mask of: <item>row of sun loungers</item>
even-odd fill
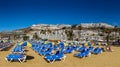
[[[97,54],[103,53],[102,52],[102,48],[98,47],[95,48],[91,46],[87,48],[84,46],[81,47],[81,49],[80,47],[78,51],[80,52],[76,54],[74,54],[74,56],[79,57],[81,58],[90,56],[92,54],[90,53]]]
[[[64,52],[62,51],[63,50],[58,48],[63,46],[58,45],[60,46],[55,46],[57,45],[53,46],[52,43],[47,43],[49,44],[36,44],[35,46],[35,43],[32,47],[32,49],[38,53],[39,55],[43,55],[46,60],[51,63],[52,63],[57,60],[63,60],[64,61],[66,57],[64,54]],[[55,51],[57,53],[52,53],[52,51]]]
[[[50,63],[52,63],[58,60],[60,60],[64,61],[66,58],[65,54],[72,53],[75,51],[79,53],[73,55],[76,57],[77,57],[81,58],[91,56],[89,55],[94,54],[98,55],[96,54],[101,54],[102,52],[102,48],[98,47],[91,46],[90,43],[88,46],[84,46],[84,43],[82,46],[78,45],[74,45],[68,44],[66,47],[64,42],[60,42],[58,45],[54,45],[52,44],[54,43],[50,42],[46,44],[42,42],[43,43],[39,42],[40,43],[31,42],[32,45],[31,48],[40,55],[45,57],[43,58],[48,61]],[[16,45],[12,51],[12,53],[10,53],[6,58],[5,57],[6,61],[11,61],[9,62],[14,61],[18,61],[22,63],[23,62],[25,62],[26,58],[25,52],[24,49],[25,44],[26,44],[26,42],[24,43],[23,44],[24,46],[20,45],[22,46],[18,45]]]
[[[0,51],[10,47],[14,44],[10,43],[6,42],[7,43],[0,43]]]
[[[65,60],[66,57],[65,54],[74,52],[75,51],[79,52],[78,53],[73,55],[76,57],[80,57],[81,58],[90,56],[92,54],[98,54],[102,53],[102,48],[98,47],[96,47],[96,48],[92,46],[89,44],[88,47],[87,47],[83,45],[82,46],[76,45],[71,45],[69,44],[68,46],[64,46],[64,43],[62,42],[58,45],[52,45],[52,43],[44,44],[40,44],[42,43],[37,44],[33,43],[34,45],[33,44],[32,49],[38,53],[38,54],[43,55],[46,60],[51,63],[52,63],[56,60]],[[52,51],[56,51],[55,55],[54,53],[53,55]]]
[[[26,58],[26,55],[24,53],[24,47],[20,46],[21,45],[16,45],[13,49],[11,53],[9,54],[8,55],[5,59],[6,61],[10,62],[14,61],[18,61],[22,63],[25,62]]]

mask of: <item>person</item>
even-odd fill
[[[106,44],[106,50],[112,52],[113,51],[110,45]]]

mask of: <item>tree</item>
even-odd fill
[[[29,39],[29,36],[24,35],[23,38],[24,42],[25,41]]]
[[[73,30],[70,30],[70,32],[69,30],[67,34],[68,40],[73,40],[73,35],[74,37],[73,32]]]
[[[80,30],[78,33],[80,38],[81,35],[82,25],[80,25],[79,27],[78,25],[78,30]]]
[[[46,34],[46,30],[41,30],[41,34]]]
[[[52,31],[48,29],[49,30],[47,30],[50,34]]]
[[[51,32],[54,34],[55,34],[55,31]]]
[[[33,39],[39,39],[39,37],[36,32],[35,34],[34,32]]]
[[[112,31],[112,29],[106,28],[105,30],[107,35],[106,38],[108,44],[109,44],[110,36],[110,35]]]
[[[116,42],[118,40],[117,35],[117,31],[118,33],[119,29],[117,25],[115,27],[114,25],[115,37]]]

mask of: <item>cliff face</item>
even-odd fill
[[[56,25],[53,25],[53,24],[34,24],[31,26],[26,28],[15,30],[15,32],[24,32],[24,33],[28,33],[29,31],[40,31],[40,30],[61,30],[61,29],[77,29],[78,30],[82,28],[82,29],[89,29],[90,28],[92,29],[92,28],[103,28],[104,27],[104,28],[114,28],[114,26],[105,23],[81,23],[81,24],[76,24],[76,25],[67,25],[67,24],[56,24]],[[80,28],[80,27],[82,27]]]

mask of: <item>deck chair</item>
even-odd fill
[[[64,61],[66,57],[63,52],[59,51],[57,51],[56,54],[52,55],[49,55],[45,56],[45,58],[48,62],[52,63],[57,60],[63,60]]]
[[[79,54],[74,54],[74,56],[79,57],[81,58],[90,56],[91,54],[90,50],[88,49],[86,50],[85,50],[81,52],[77,53]]]
[[[12,51],[12,53],[23,53],[24,51],[23,47],[21,46],[16,46]]]
[[[26,58],[27,57],[23,54],[9,54],[5,59],[5,60],[10,62],[13,61],[18,61],[22,63],[23,62],[25,62]]]
[[[96,47],[93,51],[94,54],[101,54],[102,52],[102,48]]]
[[[41,51],[37,52],[41,55],[45,55],[43,56],[50,55],[52,52],[53,48],[51,48],[53,47],[49,48],[44,52]]]
[[[91,47],[88,47],[87,51],[88,49],[91,53],[93,51],[94,47],[90,46]]]
[[[79,52],[83,52],[86,48],[87,47],[83,46],[78,49]]]
[[[67,46],[67,47],[64,51],[64,53],[72,53],[74,50],[75,49],[71,46]]]
[[[80,46],[78,45],[74,45],[72,46],[74,50],[78,51],[80,48]]]

